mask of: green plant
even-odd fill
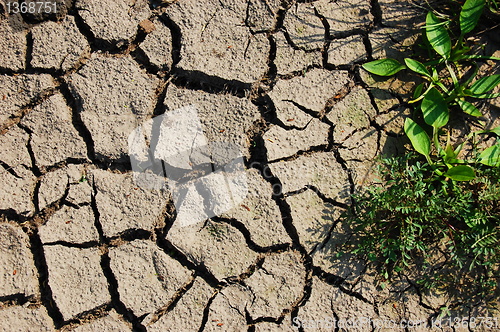
[[[450,110],[460,109],[467,114],[474,117],[479,117],[483,115],[473,103],[476,99],[497,98],[500,94],[491,92],[500,82],[500,75],[492,75],[476,79],[479,68],[476,61],[481,59],[500,60],[500,58],[470,54],[471,48],[465,44],[465,36],[475,28],[486,4],[486,0],[467,0],[460,11],[459,20],[459,33],[454,44],[451,40],[453,20],[449,18],[442,20],[430,10],[427,14],[423,37],[430,58],[426,63],[410,58],[404,58],[404,64],[389,58],[372,61],[363,65],[364,69],[376,75],[391,76],[404,69],[408,69],[421,76],[426,81],[415,88],[413,100],[409,101],[410,104],[417,104],[428,130],[409,117],[405,120],[404,130],[416,152],[425,156],[426,160],[438,176],[460,181],[467,181],[474,178],[476,165],[481,164],[492,166],[500,166],[500,143],[496,144],[479,152],[469,160],[459,159],[460,152],[468,140],[480,134],[494,133],[500,136],[500,127],[490,130],[482,130],[471,133],[462,143],[455,147],[450,144],[449,130],[444,144],[440,139],[449,121]],[[432,133],[430,138],[427,131]]]
[[[487,6],[489,10],[493,13],[498,13],[500,9],[500,1],[496,0],[488,0],[487,2]]]
[[[499,274],[500,243],[500,169],[483,166],[478,167],[476,179],[470,181],[454,183],[434,180],[432,167],[425,161],[419,161],[413,153],[406,156],[383,159],[378,171],[385,185],[369,187],[353,197],[354,203],[348,214],[348,219],[356,234],[350,244],[354,246],[354,253],[365,255],[369,260],[377,262],[385,279],[389,279],[392,272],[398,272],[411,266],[419,270],[437,265],[434,248],[437,248],[446,255],[448,266],[462,272],[446,276],[448,283],[450,277],[455,277],[455,284],[464,278],[481,281],[483,287],[496,287],[497,283],[490,276]],[[420,279],[423,286],[431,287],[440,281],[442,276],[427,274]],[[479,270],[482,277],[470,278]]]
[[[487,59],[500,60],[496,58],[471,54],[471,48],[466,45],[466,35],[475,28],[486,4],[486,0],[466,0],[462,7],[458,19],[448,18],[444,20],[442,15],[431,12],[427,14],[423,37],[426,52],[429,56],[426,60],[406,58],[403,64],[394,59],[381,59],[364,64],[363,68],[376,75],[391,76],[406,68],[422,77],[424,82],[416,87],[410,104],[415,105],[414,117],[405,119],[404,130],[414,151],[405,156],[382,159],[379,169],[382,184],[364,189],[353,197],[353,204],[345,216],[356,232],[346,246],[353,246],[355,252],[378,264],[384,279],[390,279],[391,275],[410,268],[421,272],[416,282],[425,288],[449,286],[462,290],[458,285],[475,285],[476,294],[486,294],[493,289],[499,292],[500,266],[500,159],[500,127],[484,130],[477,130],[464,137],[459,137],[456,146],[451,144],[449,118],[456,112],[462,111],[466,117],[482,117],[481,113],[474,103],[479,99],[494,98],[500,95],[491,91],[500,84],[500,74],[477,78],[479,70],[478,60]],[[495,143],[487,148],[479,149],[475,139],[480,135],[497,136]],[[467,143],[472,147],[472,155],[463,157],[462,150]]]

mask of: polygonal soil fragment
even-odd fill
[[[382,15],[382,25],[389,27],[396,27],[400,30],[405,29],[414,29],[416,23],[421,23],[425,21],[425,1],[419,1],[411,2],[392,0],[379,0],[378,3],[381,9]]]
[[[349,183],[346,171],[342,169],[342,167],[337,161],[333,152],[320,152],[307,155],[303,155],[294,160],[283,162],[277,162],[269,165],[273,174],[279,179],[282,185],[282,192],[286,193],[299,190],[309,186],[313,186],[318,189],[320,193],[331,199],[341,202],[345,202],[349,194]]]
[[[292,156],[300,151],[306,151],[314,147],[328,144],[328,132],[331,127],[327,124],[322,122],[316,118],[312,118],[307,127],[303,130],[296,129],[288,130],[275,125],[270,128],[263,136],[264,141],[267,152],[268,160],[273,161],[286,157]]]
[[[144,52],[152,64],[161,69],[168,70],[171,68],[173,62],[172,57],[172,38],[170,30],[161,20],[157,19],[150,23],[154,25],[154,30],[147,35],[145,39],[140,45],[140,47]]]
[[[0,166],[0,188],[3,188],[0,192],[0,210],[13,212],[24,217],[30,217],[34,212],[35,208],[32,199],[32,195],[35,188],[36,178],[31,171],[25,168],[25,166],[21,165],[20,166],[11,168],[8,170]]]
[[[350,1],[342,0],[337,1],[323,0],[318,0],[314,5],[319,15],[323,16],[329,24],[330,29],[329,33],[334,36],[338,36],[340,34],[344,34],[350,31],[357,30],[368,27],[371,23],[373,17],[370,11],[370,0],[348,0]]]
[[[384,157],[400,155],[406,151],[409,151],[404,147],[408,142],[404,136],[395,136],[389,135],[383,131],[380,132],[379,147],[379,154]]]
[[[105,316],[97,319],[85,324],[79,326],[70,331],[77,332],[82,332],[109,331],[118,332],[133,331],[130,323],[126,322],[117,314],[115,310],[112,310]]]
[[[204,310],[207,305],[209,298],[213,295],[214,291],[202,278],[196,278],[192,286],[180,299],[172,310],[167,312],[156,321],[153,323],[145,324],[148,332],[157,331],[157,332],[192,331],[197,331],[201,326]],[[148,320],[149,316],[145,319]]]
[[[382,127],[385,132],[389,134],[402,136],[404,133],[404,122],[406,118],[410,117],[412,111],[407,107],[402,106],[395,109],[391,109],[385,113],[380,114],[375,117],[375,121],[378,125]]]
[[[259,34],[252,35],[249,28],[245,26],[247,7],[246,1],[239,0],[222,2],[217,0],[204,0],[200,1],[177,1],[166,9],[168,16],[179,26],[182,37],[182,46],[180,52],[181,59],[177,66],[195,77],[201,72],[209,76],[216,76],[226,80],[234,80],[246,83],[251,83],[263,77],[267,70],[267,62],[269,50],[269,43],[265,35]]]
[[[99,240],[99,235],[94,225],[95,221],[95,217],[91,207],[87,205],[77,208],[66,206],[59,210],[53,215],[49,219],[46,223],[39,228],[39,234],[42,242],[44,243],[60,241],[75,243],[81,243]]]
[[[402,88],[401,82],[394,77],[390,78],[385,77],[383,78],[377,77],[365,71],[360,71],[360,75],[363,81],[369,85],[368,92],[374,97],[374,101],[378,112],[382,113],[387,112],[400,104],[398,97],[397,99],[398,93],[395,91],[400,91],[401,94],[406,94],[409,98],[409,91],[404,87]]]
[[[342,223],[338,223],[333,230],[328,241],[324,246],[318,246],[312,254],[314,266],[318,266],[327,272],[349,281],[356,280],[362,273],[366,265],[365,261],[356,255],[349,252],[349,247],[346,251],[344,245],[352,235],[353,231],[348,225]]]
[[[66,200],[73,204],[77,205],[91,202],[91,188],[85,178],[85,173],[84,166],[80,165],[69,165],[67,166],[45,174],[40,179],[40,186],[38,192],[38,199],[39,209],[42,210],[52,203],[57,201],[63,197],[67,189],[69,190]]]
[[[0,309],[0,330],[5,331],[26,331],[49,332],[55,331],[54,325],[52,320],[43,306],[36,308],[32,308],[16,306]]]
[[[88,51],[90,46],[85,38],[79,31],[72,16],[66,16],[62,22],[45,22],[32,28],[33,46],[31,65],[35,68],[53,69],[66,71],[73,67],[86,51]]]
[[[300,239],[300,242],[309,253],[329,235],[330,230],[340,215],[341,210],[329,203],[324,202],[311,190],[307,190],[302,193],[285,198],[290,206],[292,218],[296,229]]]
[[[2,223],[0,226],[0,297],[17,294],[21,294],[27,297],[35,296],[38,292],[37,275],[33,261],[33,257],[29,249],[28,237],[20,228],[10,224]]]
[[[85,180],[81,180],[77,183],[70,184],[68,194],[66,197],[65,201],[75,205],[85,205],[89,203],[92,195],[92,189],[89,183]]]
[[[328,58],[327,63],[336,66],[357,63],[366,60],[366,50],[364,45],[362,36],[357,35],[353,35],[345,38],[333,40],[330,44],[328,50]]]
[[[405,57],[409,56],[412,50],[412,46],[417,42],[418,34],[419,30],[415,28],[412,30],[404,30],[397,28],[384,27],[382,28],[375,29],[369,33],[369,39],[372,49],[372,55],[374,59],[393,58],[403,63]]]
[[[93,35],[97,38],[105,41],[118,47],[122,46],[131,40],[135,35],[137,31],[139,22],[143,21],[150,16],[150,12],[148,4],[145,0],[134,1],[118,0],[108,0],[96,2],[92,0],[78,0],[75,5],[79,14],[90,28]]]
[[[306,272],[300,256],[297,252],[285,252],[287,253],[275,254],[266,257],[263,265],[244,282],[250,289],[255,298],[247,308],[252,318],[263,317],[273,317],[278,318],[285,310],[289,310],[296,303],[301,299],[304,289]]]
[[[14,71],[23,70],[26,65],[26,47],[27,49],[26,35],[28,31],[28,25],[24,23],[20,13],[16,14],[10,14],[7,18],[0,21],[0,49],[2,50],[0,53],[0,68],[6,68]],[[1,83],[0,87],[4,85]]]
[[[286,317],[282,322],[281,324],[274,323],[270,322],[262,322],[255,325],[255,332],[273,332],[277,331],[288,332],[295,332],[297,331],[291,323],[291,321],[290,317]]]
[[[247,323],[246,320],[246,311],[253,301],[254,297],[248,288],[238,284],[232,284],[218,293],[210,305],[208,319],[204,331],[221,331],[221,329],[225,331],[242,331],[246,330]]]
[[[432,317],[437,320],[436,327],[439,323],[439,319],[434,318],[440,309],[431,309],[422,305],[420,296],[413,289],[409,289],[403,292],[396,292],[385,301],[378,305],[379,314],[381,319],[387,321],[395,321],[398,327],[408,325],[410,331],[427,331],[432,330],[429,324],[429,318]],[[459,306],[456,310],[450,310],[449,316],[456,317],[467,317],[470,313],[469,308]],[[438,300],[432,307],[437,308],[447,306]],[[445,320],[443,319],[442,327],[446,326]],[[493,313],[489,313],[485,317],[491,317]],[[466,329],[456,329],[456,331],[466,331]],[[453,331],[445,328],[442,331]],[[470,317],[475,317],[472,313]],[[378,326],[382,326],[381,322]]]
[[[110,261],[110,266],[116,278],[121,301],[138,316],[156,311],[166,305],[171,299],[176,292],[191,279],[189,271],[185,269],[182,265],[159,249],[152,241],[136,240],[135,241],[122,245],[116,248],[111,248],[109,253]]]
[[[9,118],[17,114],[22,107],[26,106],[41,96],[44,91],[54,87],[52,78],[49,74],[33,75],[27,75],[23,74],[14,76],[0,75],[0,128],[2,128],[4,124]]]
[[[407,71],[403,71],[394,76],[388,77],[383,77],[372,74],[364,70],[360,70],[360,76],[362,80],[368,87],[380,112],[385,112],[394,107],[400,105],[400,98],[407,101],[412,98],[413,90],[416,85],[419,84],[421,79],[416,75],[411,74]],[[417,36],[415,31],[408,32],[400,29],[388,28],[381,28],[372,31],[369,35],[369,39],[372,47],[372,55],[375,59],[392,58],[404,63],[404,58],[411,55],[411,46],[416,43]]]
[[[334,141],[338,143],[343,141],[356,131],[370,126],[370,121],[376,116],[376,111],[371,103],[370,97],[365,89],[358,88],[353,90],[339,102],[333,106],[331,110],[327,115],[328,120],[332,122],[334,126]]]
[[[61,94],[55,94],[36,107],[26,116],[22,119],[21,124],[27,127],[32,131],[31,138],[31,145],[37,164],[43,167],[50,166],[70,158],[79,159],[84,159],[87,154],[86,146],[84,141],[79,135],[77,130],[72,126],[72,120],[71,109],[67,106],[63,97]]]
[[[303,128],[310,122],[312,118],[298,107],[302,107],[307,109],[318,115],[323,111],[329,99],[335,96],[348,82],[348,73],[345,71],[331,71],[320,69],[314,69],[301,76],[295,77],[289,80],[279,80],[269,94],[275,106],[278,119],[282,122],[287,125]]]
[[[264,247],[282,243],[291,242],[282,223],[282,219],[280,211],[277,205],[271,198],[273,192],[270,184],[263,179],[258,170],[254,169],[250,169],[246,171],[246,177],[248,192],[244,200],[237,206],[222,215],[222,217],[234,218],[243,223],[245,227],[249,230],[251,238],[257,245]]]
[[[101,258],[99,249],[95,248],[82,249],[78,248],[73,248],[57,245],[51,246],[44,246],[45,257],[47,262],[49,277],[49,284],[53,294],[54,299],[65,320],[70,319],[79,313],[93,309],[106,303],[111,300],[108,290],[108,284],[101,268]]]
[[[73,94],[79,105],[80,116],[92,136],[96,157],[100,159],[117,159],[124,162],[127,158],[128,144],[128,136],[138,124],[142,122],[147,116],[152,114],[154,106],[154,93],[157,81],[145,74],[129,56],[123,57],[107,57],[100,55],[93,55],[83,68],[69,77],[68,82]]]
[[[354,160],[359,161],[371,160],[377,155],[378,151],[378,131],[370,127],[366,129],[361,130],[354,133],[342,143],[342,147],[339,151],[341,157],[346,161]]]
[[[320,51],[313,51],[307,52],[301,49],[293,48],[287,41],[282,31],[273,35],[276,43],[276,55],[274,61],[278,75],[284,75],[299,71],[305,71],[307,67],[316,66],[320,66],[322,63],[322,56]]]
[[[246,23],[252,30],[257,31],[267,31],[271,30],[274,26],[276,16],[280,7],[281,0],[271,0],[267,1],[255,0],[249,0],[248,5]]]
[[[348,295],[344,293],[337,288],[331,286],[316,277],[313,277],[311,296],[305,305],[299,308],[297,316],[294,320],[294,326],[301,327],[306,330],[313,329],[320,331],[332,331],[339,327],[341,331],[364,331],[371,330],[372,326],[369,320],[377,316],[373,306],[364,302],[353,296]]]
[[[193,105],[201,122],[203,132],[208,142],[223,142],[232,143],[239,147],[243,155],[248,156],[248,149],[249,143],[245,133],[250,130],[254,122],[261,117],[258,108],[247,99],[225,94],[210,94],[203,91],[199,91],[176,88],[173,84],[168,87],[164,103],[169,110],[172,111],[188,105]]]
[[[232,276],[238,276],[247,270],[250,265],[254,263],[257,258],[257,254],[249,249],[242,234],[237,230],[226,224],[213,222],[209,219],[206,224],[200,223],[184,227],[177,225],[175,221],[166,238],[169,241],[195,263],[204,265],[218,280]]]
[[[177,155],[166,154],[160,158],[167,161],[163,165],[177,165],[181,171],[172,171],[169,175],[169,185],[177,213],[176,222],[180,227],[198,223],[227,211],[241,203],[248,193],[243,159],[235,147],[225,144],[219,150],[212,154],[209,149],[203,149],[200,154],[195,150],[189,150],[189,146],[195,145],[190,140],[179,143],[165,140],[165,150],[170,146],[176,146],[182,150],[188,148],[187,152],[183,150],[185,156],[190,158],[183,161]],[[180,135],[196,139],[195,136],[202,137],[201,125],[194,136],[186,134],[189,129],[182,131]],[[204,158],[201,162],[191,159],[193,155]],[[205,142],[199,142],[203,148],[207,146]],[[206,157],[210,155],[216,157],[212,159]],[[169,171],[177,166],[169,166]],[[197,165],[191,169],[190,165]]]
[[[427,331],[431,330],[427,324],[430,317],[441,311],[444,306],[451,308],[449,315],[453,317],[466,316],[469,314],[467,309],[463,306],[457,306],[457,311],[451,309],[452,298],[450,293],[442,292],[422,292],[417,293],[414,288],[405,274],[399,274],[392,277],[390,282],[381,278],[380,272],[376,271],[374,266],[370,265],[355,284],[350,287],[350,290],[356,292],[369,301],[377,306],[378,314],[378,318],[383,321],[378,323],[378,327],[381,327],[384,321],[390,323],[391,320],[397,323],[397,327],[401,323],[407,322],[411,320],[415,327],[409,331]],[[453,329],[442,329],[446,331],[450,331]],[[430,299],[430,303],[426,301]]]
[[[29,136],[25,131],[18,127],[14,126],[9,129],[6,133],[0,136],[0,145],[2,148],[0,151],[0,162],[1,162],[8,167],[16,167],[20,165],[23,165],[27,167],[31,166],[32,162],[27,148]]]
[[[325,40],[325,29],[321,20],[315,13],[315,4],[307,3],[298,3],[287,11],[283,25],[287,32],[294,46],[307,51],[314,50],[318,50],[322,48]]]
[[[55,21],[60,21],[66,16],[68,11],[73,4],[74,0],[61,0],[45,1],[27,0],[23,1],[27,6],[25,11],[21,6],[20,8],[23,17],[25,21],[31,24],[34,24],[50,20]]]
[[[395,76],[389,77],[383,77],[371,74],[364,70],[360,70],[360,77],[369,87],[369,89],[380,112],[386,112],[390,109],[400,104],[400,99],[409,100],[412,96],[414,87],[419,83],[420,78],[415,75],[408,77],[408,72],[403,71]],[[372,31],[369,35],[369,39],[372,47],[372,54],[375,59],[390,58],[396,59],[402,63],[405,57],[409,57],[411,50],[410,46],[416,44],[416,31],[405,31],[400,29],[388,28],[381,28]]]
[[[377,162],[374,158],[374,160],[365,160],[361,161],[357,160],[352,160],[346,161],[347,168],[351,171],[350,173],[354,184],[354,189],[355,193],[372,184],[376,185],[381,183],[380,175],[377,171]],[[395,137],[390,139],[396,139]],[[393,153],[388,155],[394,155]]]
[[[135,184],[133,178],[132,174],[117,174],[101,170],[93,170],[91,173],[96,192],[95,199],[100,216],[99,220],[102,225],[104,235],[109,237],[118,235],[123,232],[129,229],[141,229],[151,231],[160,224],[162,217],[162,213],[167,202],[168,194],[164,191],[160,191],[145,189]]]

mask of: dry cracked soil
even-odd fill
[[[446,308],[449,317],[463,319],[493,315],[480,303],[458,302],[448,294],[421,291],[410,276],[403,274],[385,288],[369,263],[353,255],[337,256],[338,247],[349,235],[350,229],[339,217],[360,185],[374,181],[373,161],[376,156],[404,151],[400,125],[410,111],[401,105],[401,96],[412,89],[411,79],[376,80],[359,69],[364,61],[397,55],[413,43],[426,11],[425,1],[368,0],[306,1],[282,0],[102,0],[56,0],[47,2],[47,12],[15,12],[14,1],[0,1],[0,331],[296,331],[469,330],[454,321],[434,322]],[[138,177],[130,158],[130,134],[142,124],[156,125],[151,119],[177,112],[192,104],[197,112],[184,119],[169,116],[170,126],[185,131],[158,141],[153,155],[172,156],[194,134],[193,143],[226,142],[238,147],[243,167],[236,176],[229,171],[200,177],[197,183],[186,182],[174,193],[166,187],[148,188],[137,184]],[[229,193],[219,190],[220,180],[232,184],[234,200],[224,201]],[[195,160],[191,153],[188,159],[179,156],[179,164]],[[234,194],[244,180],[244,195]]]

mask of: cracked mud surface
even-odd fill
[[[416,325],[405,330],[425,332],[444,307],[451,308],[453,317],[487,316],[483,303],[461,303],[446,294],[421,292],[410,275],[402,275],[385,289],[370,264],[354,255],[336,255],[350,231],[340,218],[355,190],[373,180],[373,159],[377,156],[404,150],[400,124],[410,111],[400,104],[400,93],[410,92],[411,84],[403,79],[377,81],[358,67],[365,61],[396,55],[413,41],[426,10],[421,2],[386,0],[293,1],[281,0],[124,1],[58,0],[58,15],[7,14],[5,0],[0,5],[0,331],[274,331],[335,330],[327,321],[354,322],[355,326],[336,326],[341,330],[384,330],[374,322],[411,321]],[[144,189],[135,183],[128,153],[128,135],[143,122],[191,104],[195,105],[208,142],[225,141],[241,146],[248,192],[239,204],[203,222],[181,227],[170,191]]]

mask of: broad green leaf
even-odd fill
[[[454,151],[455,155],[458,156],[458,155],[462,149],[466,141],[463,142],[456,147]],[[456,161],[454,162],[458,162],[460,161]]]
[[[496,167],[500,166],[500,145],[496,144],[496,145],[490,147],[486,149],[480,154],[478,158],[478,162],[479,162],[486,165]]]
[[[364,69],[373,74],[381,76],[390,76],[395,74],[401,70],[407,68],[395,59],[385,58],[387,59],[381,59],[373,61],[367,63],[362,65]]]
[[[481,117],[483,114],[472,104],[466,101],[462,100],[458,100],[457,102],[461,109],[466,113],[472,116],[479,117]]]
[[[500,126],[499,126],[497,127],[496,127],[492,129],[489,130],[489,132],[492,132],[499,136],[500,136]]]
[[[444,155],[445,162],[449,162],[454,159],[456,158],[456,154],[454,150],[452,145],[449,142],[444,149],[445,157]]]
[[[424,84],[425,83],[423,83],[419,84],[414,90],[413,97],[413,99],[416,99],[421,96],[422,92],[423,92]]]
[[[429,86],[426,90],[422,92],[423,88],[424,88],[424,84],[422,83],[416,87],[413,96],[414,99],[413,99],[408,102],[410,104],[415,103],[419,101],[424,98],[427,93],[433,88],[433,85],[431,83]]]
[[[489,99],[496,98],[500,97],[500,93],[491,93],[493,94],[488,94],[472,95],[469,97],[480,99]]]
[[[482,13],[486,0],[467,0],[464,4],[461,11],[460,16],[460,26],[462,34],[465,34],[473,30],[476,26]]]
[[[418,61],[410,58],[405,58],[404,60],[408,68],[413,71],[424,76],[431,78],[431,74],[430,73],[425,66],[425,65]]]
[[[428,157],[430,153],[431,145],[430,139],[426,132],[414,121],[410,118],[406,118],[404,125],[404,130],[406,134],[410,140],[415,150],[419,153],[424,155]]]
[[[447,124],[449,117],[449,112],[446,101],[440,92],[435,88],[431,88],[422,101],[421,107],[423,114],[425,122],[430,125],[436,128],[440,128]]]
[[[473,168],[469,166],[465,165],[458,165],[460,166],[455,166],[451,168],[446,172],[445,171],[444,176],[456,181],[469,181],[475,178],[475,173]]]
[[[438,81],[439,77],[438,73],[436,69],[437,68],[432,68],[432,78],[434,82]]]
[[[446,28],[440,20],[431,12],[428,12],[426,19],[426,35],[429,42],[435,51],[444,58],[447,59],[450,57],[451,47],[451,40],[448,33]]]
[[[472,84],[470,88],[468,90],[474,95],[479,95],[484,94],[490,91],[495,88],[499,83],[500,85],[500,74],[495,74],[497,75],[486,76],[488,77],[483,77]]]

